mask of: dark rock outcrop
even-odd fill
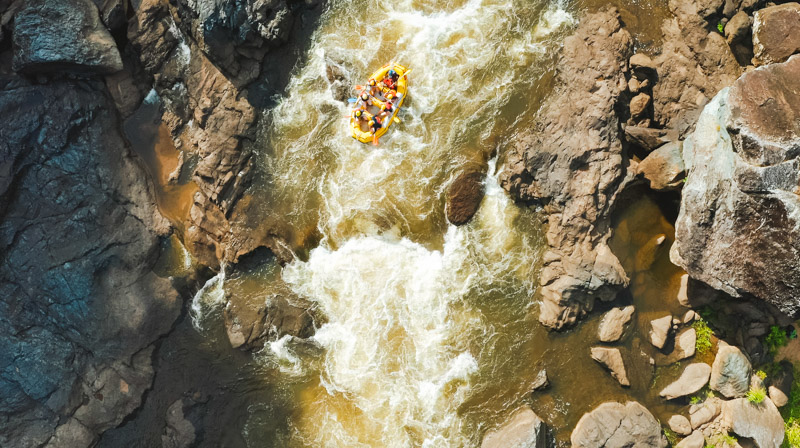
[[[118,130],[119,124],[102,80],[60,81],[34,85],[11,74],[0,78],[0,175],[0,347],[0,446],[90,446],[99,433],[117,425],[139,405],[153,378],[152,357],[153,343],[171,329],[179,314],[181,302],[169,279],[158,277],[151,271],[159,255],[160,239],[170,228],[157,211],[144,170],[130,155]]]
[[[632,52],[632,37],[622,27],[616,10],[610,9],[587,16],[573,35],[565,40],[563,53],[558,64],[557,88],[536,118],[532,130],[521,135],[505,155],[505,167],[499,182],[516,200],[540,202],[547,215],[547,247],[541,278],[542,303],[539,320],[549,327],[558,328],[571,324],[593,308],[595,299],[611,300],[629,281],[618,260],[608,247],[610,215],[617,196],[627,178],[619,132],[619,120],[615,112],[619,97],[627,85],[625,75],[628,59]]]
[[[446,208],[448,221],[456,225],[463,225],[470,221],[478,209],[485,192],[484,179],[486,174],[476,171],[469,171],[461,174],[455,179],[448,189],[447,194],[447,201]]]
[[[113,38],[100,20],[97,8],[91,0],[64,0],[60,1],[30,0],[15,14],[12,39],[14,56],[13,67],[16,72],[37,73],[75,71],[85,73],[112,73],[123,69],[122,59]]]
[[[672,261],[686,270],[691,277],[735,297],[754,297],[768,301],[789,315],[800,310],[797,298],[800,287],[800,230],[798,213],[800,202],[797,192],[800,174],[800,56],[794,56],[785,63],[775,64],[746,73],[728,90],[723,91],[706,107],[697,124],[695,132],[685,141],[683,154],[688,174],[683,190],[680,212],[676,224],[676,241],[671,250]]]
[[[310,302],[295,296],[286,297],[278,294],[272,294],[264,300],[257,303],[243,303],[239,301],[229,301],[224,311],[225,324],[229,341],[234,348],[241,348],[249,350],[262,349],[266,340],[274,340],[286,335],[301,338],[307,338],[313,335],[315,331],[322,323],[319,314]]]
[[[800,52],[800,3],[792,2],[765,8],[754,13],[753,34],[753,45],[755,54],[753,60],[756,65],[761,65],[786,61],[791,55]]]
[[[626,447],[635,448],[664,448],[668,446],[667,439],[662,433],[660,424],[647,409],[637,402],[632,401],[624,404],[615,402],[605,402],[592,411],[582,416],[571,435],[572,447],[579,448]]]

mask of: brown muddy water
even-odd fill
[[[137,446],[157,446],[167,405],[181,396],[199,391],[209,396],[204,446],[291,447],[477,447],[485,430],[502,423],[516,407],[526,404],[550,424],[559,446],[568,446],[569,433],[582,415],[606,400],[639,400],[663,422],[687,403],[666,403],[656,393],[680,373],[676,367],[653,367],[650,360],[658,355],[646,338],[650,320],[667,314],[684,315],[676,300],[681,272],[668,261],[675,230],[657,205],[662,199],[641,193],[616,215],[611,245],[631,278],[631,287],[612,304],[598,304],[596,312],[568,332],[549,332],[538,323],[536,299],[543,235],[538,211],[513,203],[497,184],[495,152],[514,142],[516,130],[526,128],[551,89],[554,66],[560,45],[582,15],[603,5],[596,1],[542,2],[515,0],[398,1],[377,5],[356,0],[329,2],[304,61],[293,70],[286,92],[267,115],[256,145],[258,178],[248,192],[251,216],[292,230],[297,260],[283,267],[270,260],[244,267],[229,267],[199,288],[186,318],[159,349],[156,382],[142,411],[119,429],[108,432],[102,446],[133,440]],[[389,59],[411,66],[410,96],[396,125],[376,149],[354,141],[347,132],[347,106],[334,98],[325,68],[332,63],[342,67],[346,82],[357,83]],[[227,300],[257,306],[275,292],[301,295],[315,302],[329,319],[309,342],[282,339],[251,355],[229,348],[221,312]],[[143,115],[151,127],[129,124],[128,132],[151,137],[134,143],[158,184],[159,206],[172,221],[182,222],[191,183],[170,191],[165,181],[178,155],[164,143],[166,135]],[[635,304],[634,322],[618,345],[625,361],[632,387],[623,388],[590,357],[602,312],[614,304]],[[443,213],[446,187],[462,169],[478,165],[487,168],[486,195],[474,220],[461,228],[448,225]],[[660,46],[660,23],[667,14],[665,1],[615,1],[640,50],[655,54]],[[158,272],[178,278],[191,270],[191,260],[175,237],[167,244]],[[540,369],[547,369],[551,387],[531,394],[531,385]],[[368,20],[352,11],[370,11]]]

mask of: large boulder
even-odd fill
[[[539,318],[542,323],[553,328],[561,328],[574,322],[593,308],[595,299],[610,300],[629,283],[621,264],[607,244],[610,234],[610,218],[617,196],[630,176],[624,169],[622,144],[619,133],[620,122],[615,112],[620,96],[626,87],[625,71],[633,46],[631,35],[623,28],[617,10],[607,9],[586,16],[574,34],[565,40],[556,78],[558,88],[536,117],[532,129],[522,134],[505,154],[505,167],[500,177],[500,184],[517,200],[537,202],[545,206],[547,221],[547,248],[543,257],[544,265],[540,276],[542,301]]]
[[[485,191],[484,180],[485,174],[478,171],[468,171],[460,174],[449,187],[447,193],[447,197],[446,212],[448,221],[456,225],[462,225],[468,222],[474,215],[477,211],[483,198]]]
[[[95,4],[90,0],[64,0],[60,1],[30,0],[14,17],[14,25],[12,38],[14,51],[13,70],[29,73],[76,71],[86,73],[111,73],[121,70],[123,66],[121,56],[112,37],[101,21]]]
[[[231,296],[223,312],[228,337],[232,347],[250,350],[258,350],[262,348],[267,340],[274,340],[285,335],[301,338],[307,338],[313,335],[320,323],[318,315],[312,303],[306,300],[293,296],[286,297],[279,294],[272,294],[264,299],[251,301],[248,297]]]
[[[572,446],[576,448],[660,448],[668,447],[667,439],[662,433],[661,426],[648,410],[637,402],[632,401],[624,404],[615,402],[605,402],[592,411],[582,416],[571,435]]]
[[[485,435],[480,448],[545,448],[547,445],[547,429],[545,424],[529,407],[524,407],[517,410],[508,421],[499,428],[488,431]]]
[[[722,407],[722,417],[727,427],[740,436],[752,439],[758,448],[773,448],[780,447],[783,441],[785,433],[784,422],[777,408],[768,398],[757,404],[749,402],[745,397],[723,402]]]
[[[704,110],[692,135],[685,140],[683,154],[688,174],[682,193],[680,212],[676,224],[676,240],[671,251],[672,261],[686,270],[691,277],[735,297],[755,297],[768,301],[790,316],[800,310],[800,301],[796,300],[800,282],[800,200],[796,193],[800,177],[800,87],[800,56],[794,56],[784,64],[774,64],[745,73],[730,89],[723,90]]]
[[[800,3],[792,2],[765,8],[754,13],[753,33],[754,63],[760,65],[786,61],[791,55],[800,52]]]
[[[169,279],[157,276],[152,270],[159,257],[161,242],[170,230],[167,221],[158,213],[144,168],[130,155],[102,80],[52,81],[47,84],[32,84],[17,76],[3,75],[0,95],[0,177],[0,333],[0,415],[0,446],[43,446],[49,440],[50,446],[91,446],[101,432],[118,425],[140,405],[144,393],[153,382],[153,350],[158,340],[171,331],[181,309],[181,300]]]
[[[719,392],[723,395],[729,398],[744,396],[749,389],[752,370],[750,362],[744,353],[736,347],[727,345],[720,347],[713,363],[711,373],[710,384],[710,388]]]
[[[693,363],[686,367],[679,378],[662,390],[659,395],[667,399],[673,399],[693,394],[699,390],[708,383],[711,372],[711,367],[704,363]]]

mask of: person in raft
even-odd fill
[[[379,139],[377,135],[375,135],[378,130],[382,128],[382,122],[379,116],[374,116],[369,120],[370,131],[373,135],[373,145],[377,146],[379,142]]]
[[[383,84],[391,90],[397,90],[397,80],[399,79],[399,75],[397,73],[394,69],[390,69],[387,73],[387,76],[382,80]]]
[[[360,94],[359,99],[357,106],[362,109],[366,109],[367,106],[372,106],[373,104],[371,97],[367,91],[365,90]]]
[[[371,78],[368,80],[367,91],[370,95],[374,97],[378,95],[381,91],[380,87],[376,81],[376,80]]]
[[[381,106],[381,111],[379,115],[383,120],[387,120],[392,117],[391,116],[394,110],[394,106],[392,102],[390,101],[385,101]]]

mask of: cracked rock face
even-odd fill
[[[686,270],[690,276],[735,297],[753,297],[767,301],[790,315],[800,310],[797,294],[800,283],[800,197],[797,192],[800,181],[800,56],[794,56],[784,63],[766,66],[744,74],[730,89],[722,90],[704,110],[692,135],[685,141],[683,154],[688,174],[682,193],[680,213],[676,223],[676,241],[671,251],[672,261]]]
[[[160,237],[170,229],[157,211],[143,170],[128,154],[102,81],[53,81],[46,85],[33,85],[11,74],[0,77],[0,177],[0,299],[0,446],[40,446],[50,441],[50,446],[86,446],[93,442],[99,433],[118,424],[140,404],[142,394],[152,384],[152,343],[169,331],[180,312],[180,299],[168,280],[151,273],[158,255]]]
[[[593,308],[595,299],[611,300],[629,281],[621,265],[608,246],[610,216],[616,198],[627,178],[619,132],[619,119],[615,112],[619,96],[626,88],[625,71],[633,48],[631,35],[622,28],[617,11],[610,9],[585,17],[575,34],[565,40],[563,53],[558,64],[557,88],[536,119],[532,129],[518,138],[515,145],[505,155],[505,168],[499,182],[515,199],[543,204],[547,217],[547,247],[541,278],[542,303],[539,320],[551,328],[561,328],[574,322]]]

